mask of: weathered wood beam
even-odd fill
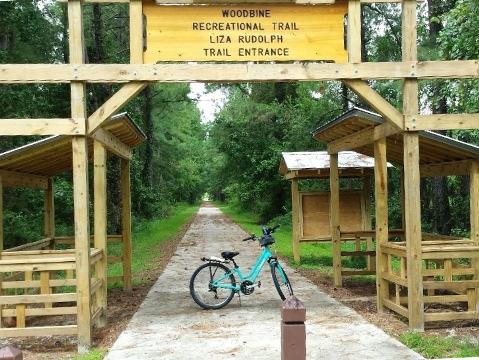
[[[0,170],[0,176],[3,180],[3,186],[6,187],[20,187],[20,188],[24,187],[29,188],[44,189],[44,190],[48,189],[48,178],[39,176],[16,172],[4,170]]]
[[[444,176],[445,174],[450,175],[469,175],[470,168],[471,164],[471,160],[465,160],[461,161],[450,162],[437,164],[428,164],[420,165],[420,176],[425,177]]]
[[[479,114],[433,114],[431,115],[408,115],[404,117],[405,130],[410,130],[414,131],[421,130],[445,130],[454,129],[458,130],[477,129],[479,122]]]
[[[340,228],[340,198],[339,179],[338,158],[338,154],[332,154],[330,157],[330,230],[332,243],[333,271],[333,281],[336,286],[342,286],[342,278],[341,251]]]
[[[131,149],[112,134],[108,131],[103,129],[99,129],[91,135],[91,137],[105,146],[108,150],[122,158],[127,159],[131,159],[132,155],[131,154]]]
[[[0,119],[0,134],[8,136],[23,135],[85,135],[85,123],[83,119],[77,119],[67,118],[65,119]]]
[[[133,82],[125,85],[109,99],[99,108],[87,119],[88,125],[88,133],[91,134],[97,130],[101,125],[122,108],[142,90],[148,85],[147,83]]]
[[[123,289],[129,291],[132,289],[132,244],[131,221],[131,184],[130,173],[131,169],[129,160],[125,159],[121,159],[121,188],[122,210],[121,217],[122,215],[122,229],[123,251]]]
[[[298,263],[300,262],[300,240],[301,226],[300,205],[300,200],[299,191],[298,180],[299,179],[295,178],[291,180],[291,187],[292,209],[292,224],[293,232],[292,230],[293,245],[292,243],[293,249],[293,254],[295,262]]]
[[[354,92],[364,101],[372,107],[388,121],[388,122],[399,130],[403,131],[403,117],[401,113],[396,109],[386,100],[366,83],[361,80],[348,79],[350,80],[343,80],[343,83],[346,85]]]
[[[117,83],[133,81],[166,82],[239,82],[249,81],[253,82],[276,81],[308,81],[352,79],[372,80],[413,78],[418,79],[426,79],[443,78],[447,79],[460,78],[479,78],[479,62],[475,60],[463,61],[441,61],[421,62],[413,61],[366,63],[316,63],[276,64],[168,64],[80,64],[0,64],[0,83],[65,83],[73,81],[79,81],[99,83]]]

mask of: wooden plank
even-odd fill
[[[25,317],[32,316],[45,316],[68,315],[72,315],[76,314],[76,306],[71,307],[60,307],[46,308],[48,309],[42,308],[25,308]],[[2,312],[2,317],[16,316],[16,309],[4,309]]]
[[[293,253],[294,261],[299,264],[300,260],[300,228],[301,226],[299,213],[300,201],[298,182],[298,179],[291,179],[291,187],[292,209],[292,228],[293,228],[292,232],[293,242]]]
[[[469,175],[470,183],[470,227],[471,225],[470,236],[475,246],[479,246],[479,161],[476,160],[471,163],[470,170],[470,177]],[[479,291],[477,288],[469,294],[470,299],[468,304],[469,310],[479,311]],[[479,258],[475,258],[471,260],[471,264],[474,270],[474,279],[479,279]]]
[[[401,113],[397,110],[386,100],[374,90],[364,81],[360,80],[349,79],[342,82],[346,85],[354,92],[364,101],[372,107],[388,121],[392,125],[402,132],[403,128],[403,117]]]
[[[144,21],[143,20],[143,4],[141,0],[130,0],[129,11],[130,39],[130,64],[143,64],[143,52],[146,47],[146,39],[143,38]]]
[[[338,154],[331,154],[330,159],[330,232],[332,240],[333,272],[333,278],[335,286],[342,286],[341,265],[341,256],[340,227],[340,202],[339,183],[338,160]]]
[[[420,165],[420,177],[426,177],[443,176],[444,174],[451,175],[468,175],[470,170],[470,164],[471,160],[463,160],[457,161],[443,163],[431,164],[426,164]]]
[[[3,283],[3,288],[8,289],[34,288],[37,288],[41,286],[40,280],[31,280],[31,276],[29,281],[11,281],[10,282],[11,278],[6,279]],[[50,287],[76,286],[76,279],[51,279],[49,282]]]
[[[458,293],[467,289],[475,288],[479,288],[479,280],[457,280],[453,281],[450,280],[446,281],[424,281],[424,289],[444,289],[458,292]]]
[[[132,288],[132,265],[131,220],[131,200],[130,165],[130,161],[125,159],[121,159],[121,185],[122,207],[122,226],[123,248],[123,278],[124,282],[123,286],[124,290],[130,291]]]
[[[48,178],[40,176],[28,174],[5,170],[0,170],[0,175],[3,180],[3,187],[24,187],[40,189],[47,189],[48,185]]]
[[[102,250],[105,255],[99,261],[95,263],[95,277],[101,281],[104,285],[97,293],[95,297],[94,308],[102,308],[102,315],[95,324],[100,327],[106,326],[107,320],[107,255],[107,206],[106,155],[106,151],[100,142],[94,141],[94,227],[95,231],[94,238],[94,247]]]
[[[414,61],[367,63],[339,63],[255,64],[248,63],[234,64],[158,64],[150,65],[126,64],[0,64],[0,83],[67,83],[73,81],[104,83],[122,83],[130,81],[153,82],[231,82],[298,81],[320,81],[350,79],[364,80],[399,79],[407,78],[422,79],[442,78],[446,79],[463,78],[479,78],[479,64],[474,59],[464,61],[444,61],[420,62]]]
[[[25,308],[26,308],[25,304],[17,304],[16,307],[16,327],[19,328],[25,328],[26,326]]]
[[[46,263],[42,264],[39,263],[32,266],[32,264],[17,263],[5,264],[2,262],[0,265],[0,272],[33,271],[46,271],[67,270],[71,270],[75,269],[75,263],[73,262]]]
[[[97,131],[99,127],[113,115],[119,111],[125,106],[142,90],[149,84],[147,83],[132,82],[125,85],[119,90],[98,109],[94,113],[88,117],[88,134],[92,135],[93,133]]]
[[[64,119],[55,119],[0,119],[0,135],[10,136],[23,135],[85,135],[85,124],[83,120],[70,118]]]
[[[441,114],[421,115],[417,114],[415,115],[406,115],[404,118],[405,125],[405,130],[410,130],[414,131],[421,130],[430,130],[434,131],[454,129],[459,130],[476,129],[479,121],[479,114]]]
[[[347,40],[347,46],[349,58],[348,57],[348,62],[353,63],[362,63],[362,42],[361,35],[362,25],[361,1],[354,1],[350,0],[348,3]]]
[[[376,275],[376,271],[372,270],[343,270],[342,272],[342,276],[351,276],[368,275]]]
[[[445,304],[453,302],[466,302],[467,300],[467,295],[435,295],[433,296],[425,296],[424,298],[424,302],[427,303],[440,303]]]
[[[388,257],[382,250],[382,246],[388,242],[389,233],[388,212],[388,188],[387,169],[386,138],[381,138],[374,142],[375,179],[375,192],[376,214],[376,230],[375,234],[376,240],[376,267],[379,274],[388,273]],[[389,298],[388,281],[382,275],[376,277],[377,297],[377,311],[382,314],[385,310],[383,300]]]
[[[55,238],[55,218],[54,195],[54,190],[53,179],[49,178],[47,182],[48,185],[44,192],[44,238]],[[53,248],[53,242],[47,242],[47,247],[51,249]]]
[[[353,150],[362,146],[368,145],[374,141],[374,127],[372,126],[345,136],[337,140],[329,142],[327,145],[327,150],[329,154],[334,154],[344,151]]]
[[[77,325],[67,325],[65,326],[54,326],[34,327],[30,327],[22,329],[16,328],[2,328],[0,331],[0,337],[6,337],[4,338],[15,337],[35,337],[39,335],[37,334],[42,334],[42,336],[53,335],[51,336],[62,335],[73,335],[77,333]]]
[[[117,155],[122,158],[129,159],[132,157],[131,150],[128,146],[123,143],[116,137],[108,131],[100,128],[91,135],[90,136],[98,142],[105,146],[109,151]]]
[[[461,312],[439,313],[426,313],[424,317],[424,320],[428,322],[437,321],[447,321],[460,320],[475,319],[479,319],[479,312],[473,311],[475,312],[466,311],[468,312]]]
[[[405,317],[406,318],[408,318],[408,309],[395,303],[388,299],[383,299],[384,306]]]
[[[39,304],[47,302],[68,302],[76,300],[76,293],[57,293],[59,294],[35,295],[18,295],[4,296],[0,297],[0,304],[13,304],[11,305],[24,303],[33,304]]]

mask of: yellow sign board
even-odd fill
[[[230,62],[253,61],[324,61],[347,62],[348,58],[344,38],[344,17],[347,12],[347,2],[340,2],[329,5],[269,5],[265,4],[249,5],[207,5],[159,6],[150,1],[143,1],[143,11],[146,17],[147,48],[144,54],[144,64],[166,61]]]

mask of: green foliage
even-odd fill
[[[108,350],[91,349],[88,353],[87,353],[75,356],[76,357],[70,358],[72,357],[65,358],[65,360],[67,359],[80,360],[100,360],[104,358],[108,353]]]
[[[479,355],[479,345],[468,338],[463,339],[453,336],[446,338],[440,338],[432,336],[427,336],[423,334],[409,332],[400,336],[400,341],[409,347],[427,358],[433,359],[436,358],[452,358],[471,357]]]

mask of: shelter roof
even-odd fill
[[[278,173],[285,175],[291,174],[287,177],[315,178],[322,177],[329,177],[330,159],[330,155],[325,151],[317,151],[313,152],[283,152]],[[372,174],[374,170],[374,158],[352,151],[346,151],[338,153],[338,165],[340,176],[363,176]]]
[[[65,135],[55,135],[20,147],[0,154],[0,170],[4,170],[26,174],[47,177],[51,177],[72,169],[72,137]],[[126,113],[122,113],[111,117],[101,128],[107,131],[128,147],[132,148],[140,145],[146,138],[144,134]],[[88,139],[89,155],[91,162],[93,155],[93,139]]]
[[[429,131],[419,131],[419,157],[420,165],[433,164],[440,164],[475,159],[479,159],[479,147],[436,133]],[[327,143],[338,140],[346,136],[370,129],[386,122],[380,115],[358,108],[353,108],[333,120],[329,123],[318,128],[312,132],[313,137],[319,141]],[[395,165],[403,165],[403,133],[396,133],[387,137],[387,160]],[[354,148],[354,150],[362,154],[370,156],[374,156],[374,141]]]

